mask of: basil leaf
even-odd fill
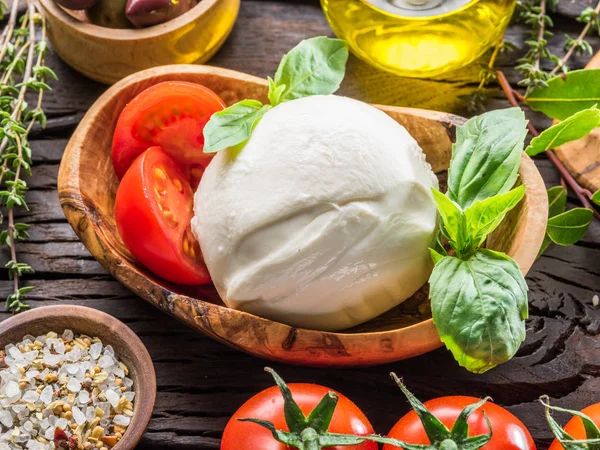
[[[592,195],[591,200],[596,204],[600,206],[600,190],[598,190]]]
[[[274,83],[269,85],[269,98],[273,97],[276,103],[272,103],[273,106],[283,101],[292,100],[312,95],[325,95],[334,93],[339,87],[344,77],[346,64],[348,57],[348,44],[342,40],[323,37],[317,37],[304,40],[282,58],[274,78]],[[276,95],[271,93],[274,89],[281,89],[281,85],[285,87]]]
[[[268,77],[268,98],[271,105],[278,105],[281,101],[281,96],[286,88],[285,84],[280,85],[276,85],[274,81],[271,77]]]
[[[470,119],[462,126],[457,128],[457,139],[454,145],[448,176],[448,197],[462,207],[466,208],[477,201],[508,192],[513,186],[517,178],[525,137],[527,133],[526,124],[523,111],[518,107],[508,109],[491,111]]]
[[[464,213],[459,206],[445,195],[433,188],[432,189],[432,194],[442,221],[442,225],[440,229],[443,235],[448,239],[450,244],[456,251],[460,251],[466,244],[468,238],[466,228],[467,226]]]
[[[560,186],[555,186],[547,190],[548,196],[549,208],[549,212],[548,217],[551,218],[561,213],[565,210],[567,198],[567,191],[564,187]]]
[[[575,208],[548,219],[547,233],[552,242],[564,246],[573,245],[584,237],[593,218],[593,211],[587,208]]]
[[[227,108],[212,115],[209,121],[204,128],[204,153],[214,153],[224,149],[242,144],[243,145],[249,138],[252,130],[263,116],[271,107],[256,100],[243,100]]]
[[[600,103],[600,83],[597,82],[600,78],[600,69],[588,69],[568,72],[566,76],[560,75],[548,81],[548,87],[539,88],[530,93],[525,100],[532,109],[542,112],[553,119],[564,120],[576,113]]]
[[[448,255],[446,253],[446,255],[439,253],[436,249],[432,248],[429,248],[430,254],[434,265],[436,264],[446,256]]]
[[[569,117],[563,121],[556,124],[542,132],[539,136],[533,138],[526,150],[528,155],[533,156],[551,149],[554,149],[566,143],[580,139],[587,135],[600,125],[600,110],[595,107],[580,111]]]
[[[528,316],[527,285],[517,263],[505,254],[483,248],[467,260],[449,256],[445,257],[436,264],[430,279],[430,294],[433,319],[442,340],[462,367],[476,373],[482,373],[512,358],[525,338],[525,320]]]
[[[473,239],[474,250],[478,249],[483,243],[489,234],[495,230],[504,218],[506,214],[516,206],[521,201],[525,194],[526,187],[522,185],[504,194],[499,194],[485,200],[480,200],[475,203],[465,211],[465,216],[469,234]]]

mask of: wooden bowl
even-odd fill
[[[88,22],[83,11],[71,11],[63,9],[52,0],[39,0],[43,13],[47,20],[49,38],[55,51],[69,65],[84,75],[102,83],[111,84],[133,73],[153,67],[170,64],[180,64],[203,63],[209,60],[223,44],[232,29],[238,14],[240,0],[201,0],[199,4],[184,14],[166,23],[142,29],[113,29],[95,25]]]
[[[267,102],[267,85],[265,80],[225,69],[197,66],[172,66],[152,69],[131,76],[112,87],[93,105],[76,130],[65,151],[58,176],[58,188],[61,205],[70,224],[94,257],[119,280],[138,295],[187,324],[230,346],[268,359],[313,366],[363,366],[389,362],[415,356],[438,348],[441,344],[431,317],[426,287],[396,308],[360,326],[338,333],[300,329],[225,307],[212,286],[187,288],[171,284],[154,276],[135,260],[121,241],[114,219],[114,201],[118,183],[111,164],[111,141],[114,128],[121,110],[134,96],[150,86],[166,80],[182,80],[200,83],[214,90],[229,104],[248,98]],[[489,240],[489,247],[509,253],[518,263],[525,274],[533,263],[543,240],[547,219],[547,197],[543,181],[533,162],[524,153],[519,176],[527,186],[526,198],[512,212]],[[377,106],[407,128],[424,150],[433,169],[444,183],[456,127],[465,119],[445,113],[397,107]]]
[[[0,323],[0,349],[11,343],[20,342],[24,336],[29,334],[37,336],[53,331],[60,335],[66,329],[70,329],[76,334],[84,334],[101,339],[104,345],[112,345],[116,355],[129,368],[129,376],[134,382],[135,399],[134,404],[134,415],[122,439],[111,450],[131,450],[137,445],[145,431],[151,418],[156,396],[156,376],[150,356],[144,345],[133,331],[122,322],[105,313],[91,308],[71,305],[58,305],[33,309],[10,318]]]

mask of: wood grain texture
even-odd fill
[[[0,348],[4,348],[7,344],[20,342],[26,334],[37,336],[53,331],[60,335],[67,328],[75,333],[100,338],[104,345],[114,346],[116,356],[129,368],[129,376],[134,382],[135,399],[134,406],[134,415],[122,439],[111,449],[116,450],[130,450],[138,444],[151,418],[156,398],[156,376],[150,355],[135,333],[123,323],[111,316],[98,310],[81,306],[58,305],[28,311],[13,317],[0,323]]]
[[[556,150],[557,156],[581,186],[589,190],[593,193],[600,189],[600,128],[597,128],[582,139],[565,144]],[[585,69],[600,69],[600,51],[590,60]],[[597,82],[600,83],[600,76]]]
[[[182,15],[165,23],[142,29],[111,29],[92,24],[82,19],[84,16],[75,12],[69,13],[51,0],[39,0],[43,13],[47,20],[49,28],[49,38],[55,51],[69,65],[86,76],[104,83],[111,84],[135,72],[152,67],[169,64],[203,63],[211,58],[224,43],[234,24],[238,14],[240,0],[203,0],[194,8]]]
[[[267,361],[233,350],[177,321],[135,295],[116,280],[89,254],[65,219],[49,175],[41,182],[34,181],[28,196],[31,212],[19,216],[31,225],[32,241],[18,253],[38,270],[23,282],[36,288],[29,294],[34,307],[62,304],[83,305],[105,311],[127,324],[143,342],[152,356],[157,376],[157,399],[151,423],[137,448],[143,450],[218,450],[222,431],[228,419],[242,403],[260,390],[272,386],[271,378],[261,370],[268,363],[290,382],[312,382],[331,387],[350,397],[368,416],[377,432],[385,434],[409,406],[387,375],[392,371],[403,377],[415,394],[424,401],[442,395],[489,395],[519,417],[529,428],[539,450],[547,449],[553,437],[537,399],[542,394],[550,395],[554,404],[575,409],[600,401],[600,357],[598,353],[600,309],[592,304],[593,294],[600,294],[600,224],[594,221],[587,235],[578,245],[551,248],[537,261],[527,275],[531,308],[526,340],[517,356],[510,362],[478,377],[459,368],[444,348],[407,360],[373,368],[348,370],[296,367]],[[303,38],[331,33],[317,0],[281,1],[244,0],[232,35],[210,63],[264,77],[274,74],[281,55]],[[479,65],[453,79],[427,82],[405,79],[376,71],[350,56],[349,68],[340,93],[371,103],[383,103],[459,112],[465,103],[458,96],[469,94],[475,87]],[[34,172],[56,173],[65,144],[84,114],[106,87],[88,80],[51,54],[47,61],[61,78],[44,100],[49,119],[47,130],[35,128],[32,140]],[[593,0],[560,1],[560,14],[554,15],[555,35],[548,39],[551,51],[561,55],[564,33],[577,34],[582,25],[574,20],[584,6],[596,6]],[[524,52],[525,27],[511,25],[506,37],[521,48],[501,61],[512,83],[516,84],[518,75],[509,69]],[[541,155],[534,160],[549,188],[561,182],[551,162]],[[487,103],[487,109],[509,107],[501,93],[495,92]],[[11,292],[6,271],[0,271],[0,299]],[[534,113],[527,116],[539,130],[550,124],[543,115]],[[587,57],[576,56],[572,67],[581,69],[587,62]],[[8,253],[0,249],[0,267],[7,261]],[[600,48],[600,37],[589,37],[594,48]],[[559,423],[566,423],[567,415],[556,415]],[[569,196],[569,207],[576,206],[576,198]],[[0,311],[0,320],[11,317]]]
[[[114,219],[114,200],[118,184],[111,162],[111,142],[116,121],[124,106],[141,91],[161,81],[178,80],[195,82],[205,85],[221,96],[228,105],[246,98],[267,101],[267,85],[265,80],[236,72],[204,66],[178,65],[150,69],[126,78],[107,91],[89,110],[66,147],[58,177],[59,197],[67,219],[95,258],[118,279],[140,296],[193,327],[233,347],[265,358],[297,364],[321,366],[363,366],[400,360],[430,351],[441,345],[430,315],[426,288],[420,291],[405,303],[371,321],[344,332],[329,333],[292,327],[225,307],[212,286],[192,287],[177,286],[156,278],[135,260],[121,241]],[[516,260],[525,274],[531,267],[542,243],[548,214],[546,192],[541,176],[530,159],[524,155],[519,176],[528,189],[524,201],[508,215],[504,222],[490,238],[491,248],[506,252]],[[462,118],[445,113],[399,107],[377,106],[408,130],[424,150],[433,170],[444,179],[449,164],[454,127],[463,122]]]

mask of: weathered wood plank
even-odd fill
[[[30,300],[34,307],[58,303],[78,303],[103,310],[126,322],[141,338],[151,353],[156,367],[159,389],[155,414],[139,448],[154,450],[173,449],[219,449],[219,437],[230,414],[254,393],[273,384],[262,369],[266,362],[230,349],[192,331],[135,296],[113,279],[91,258],[64,220],[54,188],[59,161],[68,137],[89,106],[107,87],[88,81],[52,56],[49,60],[61,79],[45,102],[50,119],[47,131],[35,130],[32,143],[35,167],[28,199],[33,212],[18,217],[32,224],[30,241],[19,246],[20,256],[39,271],[24,283],[36,285]],[[443,348],[428,355],[381,367],[348,371],[289,367],[278,364],[272,365],[289,381],[314,382],[330,386],[352,397],[371,419],[377,431],[384,434],[407,409],[406,403],[387,375],[395,370],[422,399],[451,394],[490,395],[520,417],[529,427],[540,449],[547,448],[551,437],[536,397],[547,392],[561,405],[577,409],[600,399],[600,309],[592,305],[592,296],[600,291],[600,224],[594,223],[585,239],[575,247],[550,249],[534,266],[528,277],[531,307],[527,341],[513,361],[480,377],[459,368]],[[233,35],[211,63],[265,77],[274,73],[281,55],[303,38],[331,33],[316,0],[281,2],[244,0]],[[375,71],[353,57],[341,93],[367,101],[444,109],[459,108],[456,96],[472,91],[478,67],[450,76],[453,82],[408,80]],[[565,17],[575,17],[584,5],[591,5],[593,0],[562,1],[550,48],[559,53],[564,33],[576,33],[581,25]],[[559,184],[559,177],[550,162],[542,157],[536,162],[549,186]],[[522,44],[525,35],[522,27],[512,27],[507,35],[510,40]],[[507,102],[498,94],[487,103],[489,108],[507,107]],[[12,288],[1,271],[0,296],[5,297]],[[540,128],[548,123],[538,114],[529,117]],[[523,51],[519,51],[502,64],[507,68]],[[0,266],[8,258],[4,250],[0,255]],[[575,66],[582,67],[586,58],[577,58]],[[593,46],[600,47],[600,38],[592,38]],[[510,81],[518,81],[516,75],[509,71]],[[9,316],[1,312],[0,321]]]

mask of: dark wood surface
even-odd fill
[[[61,303],[86,305],[106,312],[126,322],[146,344],[155,365],[158,387],[156,410],[138,449],[219,449],[219,437],[230,415],[250,396],[273,383],[262,370],[266,362],[233,350],[191,330],[130,293],[106,273],[81,244],[65,220],[57,199],[56,180],[61,154],[74,127],[105,86],[88,81],[52,56],[49,62],[60,77],[44,106],[50,118],[46,131],[35,130],[32,140],[35,164],[28,197],[32,212],[20,215],[32,225],[30,241],[19,245],[20,258],[33,266],[37,273],[26,280],[37,288],[31,294],[31,304],[36,307]],[[600,308],[592,306],[592,295],[600,293],[600,224],[594,223],[585,239],[574,247],[550,249],[534,266],[528,277],[531,311],[527,340],[514,360],[480,377],[460,369],[444,349],[404,362],[366,369],[329,370],[273,365],[286,380],[321,383],[347,394],[364,410],[378,432],[383,433],[409,408],[388,375],[393,369],[422,400],[447,394],[489,395],[521,418],[530,429],[540,449],[546,449],[552,437],[537,398],[548,393],[558,405],[577,409],[600,399]],[[245,0],[232,36],[211,63],[265,77],[273,73],[282,54],[306,37],[331,33],[317,2],[289,3]],[[458,96],[471,92],[478,66],[451,77],[453,81],[428,82],[402,79],[377,72],[351,57],[348,75],[340,92],[367,101],[460,111]],[[565,32],[577,32],[581,26],[573,19],[584,5],[591,5],[591,1],[562,0],[552,45],[558,52]],[[549,186],[560,182],[549,160],[541,158],[536,162]],[[509,29],[508,39],[522,44],[525,32],[520,26]],[[497,93],[488,103],[489,109],[508,105]],[[9,293],[10,285],[3,270],[0,294],[3,298]],[[537,115],[529,116],[539,128],[546,123]],[[4,265],[8,254],[0,253],[0,265]],[[587,58],[579,58],[576,63],[582,67]],[[592,44],[599,49],[600,39],[594,38]]]

